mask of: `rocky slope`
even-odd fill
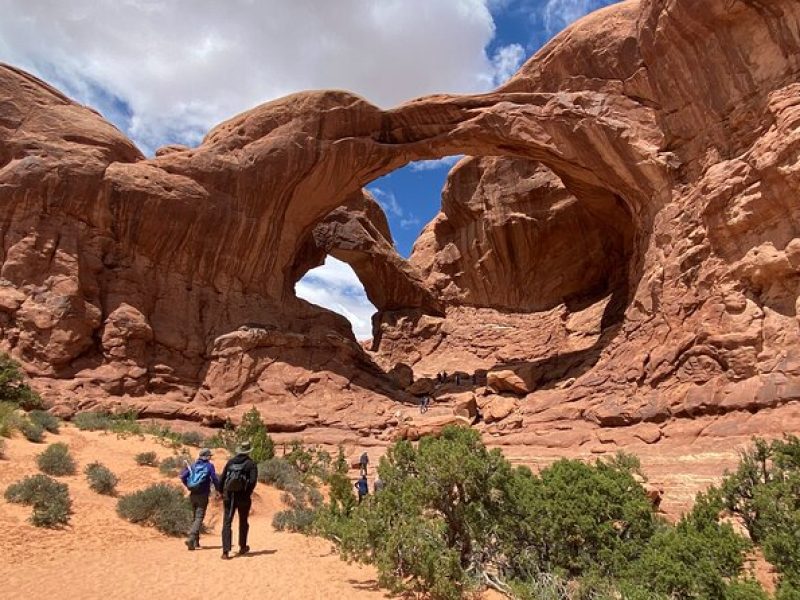
[[[797,308],[800,279],[800,161],[800,6],[792,0],[633,0],[592,14],[551,41],[507,84],[487,95],[426,97],[385,112],[346,92],[307,92],[263,104],[214,128],[197,148],[167,147],[148,160],[113,126],[41,82],[8,66],[0,69],[0,210],[3,232],[0,302],[3,347],[22,361],[40,389],[65,412],[96,403],[132,404],[147,414],[216,423],[255,402],[274,429],[388,438],[415,429],[396,408],[434,385],[423,377],[460,369],[470,377],[436,390],[442,403],[468,418],[479,409],[491,418],[479,426],[503,444],[611,446],[617,441],[800,431],[800,364]],[[410,161],[454,154],[473,155],[455,167],[444,190],[442,212],[424,232],[409,263],[394,253],[385,223],[361,190],[364,185]],[[371,355],[355,342],[344,319],[295,298],[293,283],[328,252],[351,262],[378,308]]]

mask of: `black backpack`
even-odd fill
[[[237,463],[232,463],[228,465],[223,488],[225,492],[238,492],[245,491],[249,482],[248,473],[248,461],[245,461]]]

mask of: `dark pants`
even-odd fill
[[[196,544],[199,544],[199,539],[208,505],[209,499],[208,495],[202,494],[190,494],[189,498],[190,500],[194,516],[191,528],[189,533],[188,540]]]
[[[223,552],[230,552],[232,545],[232,524],[234,512],[238,512],[239,522],[239,533],[238,540],[240,549],[247,546],[247,539],[249,528],[248,522],[251,505],[251,500],[250,496],[243,493],[235,494],[226,495],[223,502],[224,512],[222,531],[222,540]]]

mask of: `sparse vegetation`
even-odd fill
[[[71,507],[71,502],[67,485],[57,481],[47,475],[37,474],[26,478],[8,487],[5,492],[4,496],[7,501],[34,507],[30,519],[33,525],[40,527],[56,527],[68,524]]]
[[[25,377],[18,363],[5,354],[0,354],[0,401],[9,402],[27,411],[42,408],[42,401],[38,394],[31,389],[25,382]]]
[[[77,413],[73,416],[72,421],[75,426],[80,430],[87,431],[106,431],[110,429],[112,424],[112,416],[108,413],[96,411],[87,411]]]
[[[274,457],[263,462],[258,465],[258,475],[259,481],[285,491],[301,483],[301,475],[294,466],[283,458]]]
[[[174,536],[185,535],[189,528],[192,520],[192,513],[191,506],[179,487],[163,483],[158,483],[136,492],[123,496],[119,501],[117,507],[118,514],[130,522],[153,526],[164,533]]]
[[[180,455],[173,455],[162,460],[159,465],[159,472],[163,475],[169,477],[176,477],[186,464],[188,462],[190,462],[190,457],[184,453]]]
[[[45,429],[39,424],[24,418],[22,418],[19,423],[19,430],[28,441],[35,443],[39,443],[43,442]]]
[[[5,441],[4,439],[0,439],[0,459],[4,459],[7,458],[6,453],[6,446]]]
[[[183,444],[194,447],[201,447],[204,441],[204,437],[199,432],[193,431],[189,431],[180,434],[180,439]]]
[[[59,431],[60,423],[60,419],[54,415],[46,411],[36,409],[29,412],[27,416],[30,421],[51,433],[57,434]]]
[[[7,438],[10,438],[15,430],[18,430],[24,420],[20,413],[19,408],[13,403],[5,401],[0,401],[0,436]]]
[[[63,443],[54,443],[47,447],[42,453],[37,456],[37,465],[42,472],[54,476],[63,476],[76,474],[76,464],[69,452],[68,446]]]
[[[112,496],[116,494],[116,486],[119,480],[114,473],[105,466],[98,462],[93,462],[86,466],[84,472],[89,483],[89,487],[94,491],[100,494]]]
[[[135,462],[140,466],[144,466],[157,467],[159,463],[156,453],[152,451],[137,453],[134,458]]]

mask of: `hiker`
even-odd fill
[[[360,474],[366,478],[369,459],[367,452],[363,452],[361,456],[359,461],[360,467]]]
[[[187,548],[192,551],[200,547],[199,539],[208,505],[212,483],[219,496],[221,489],[220,481],[217,476],[214,465],[210,461],[212,454],[210,449],[204,447],[199,453],[198,458],[193,465],[186,464],[180,475],[181,480],[190,493],[190,500],[194,517],[186,543]]]
[[[425,395],[420,398],[420,412],[421,414],[427,412],[428,408],[429,400],[429,396]]]
[[[377,477],[374,481],[373,486],[374,493],[377,494],[383,489],[385,484],[384,483],[380,478],[381,477]]]
[[[455,375],[455,382],[456,386],[460,386],[461,382],[460,372],[459,374],[458,371]]]
[[[236,455],[227,462],[221,476],[224,513],[222,531],[222,559],[229,559],[232,545],[232,524],[234,512],[238,512],[239,522],[239,554],[243,555],[248,553],[250,549],[247,543],[249,527],[248,519],[251,506],[251,497],[257,483],[257,465],[249,456],[252,449],[250,441],[244,441],[236,450]]]
[[[368,483],[366,475],[362,475],[360,479],[355,482],[354,486],[357,490],[358,498],[358,504],[362,504],[361,503],[364,497],[368,495]]]

